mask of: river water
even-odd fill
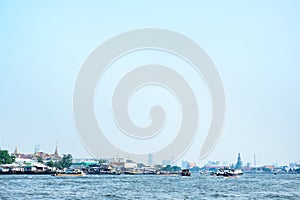
[[[0,199],[96,199],[300,199],[300,175],[272,175],[274,174],[264,175],[246,174],[237,178],[229,178],[217,177],[206,175],[198,175],[192,174],[191,178],[178,176],[172,177],[168,176],[134,175],[89,175],[81,177],[55,177],[48,175],[0,175]]]

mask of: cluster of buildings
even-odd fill
[[[83,166],[77,165],[81,163],[79,162],[75,162],[70,166],[75,169],[80,169],[84,171],[89,174],[155,174],[159,171],[156,167],[152,166],[147,166],[141,163],[138,163],[126,158],[111,158],[113,159],[109,159],[102,163],[96,162],[92,163],[90,161],[89,165]],[[83,163],[87,163],[84,161],[80,162]]]
[[[11,155],[15,157],[17,160],[28,159],[33,160],[37,160],[39,158],[46,161],[51,160],[60,160],[61,158],[58,152],[57,144],[55,150],[53,154],[49,153],[46,153],[42,151],[39,151],[39,148],[36,147],[34,153],[20,153],[18,149],[18,147],[16,147],[14,151]]]
[[[288,165],[280,166],[272,165],[254,166],[250,166],[250,163],[247,163],[244,167],[240,154],[238,154],[238,156],[236,164],[231,164],[233,165],[229,166],[230,168],[239,169],[243,170],[244,173],[263,173],[282,174],[288,174],[286,173],[295,174],[300,174],[300,163],[291,163]],[[209,163],[198,169],[200,173],[206,173],[215,172],[220,169],[222,169],[226,167],[228,167],[228,165],[221,165],[221,163],[217,161],[218,162],[214,162],[210,161]]]
[[[14,151],[14,152],[10,155],[15,157],[15,162],[11,164],[6,164],[0,165],[0,173],[17,174],[25,174],[38,173],[42,174],[47,173],[51,173],[56,170],[52,167],[47,166],[47,162],[52,161],[57,161],[61,159],[61,156],[59,155],[57,145],[56,146],[54,153],[44,153],[46,152],[39,151],[39,148],[35,148],[35,152],[33,153],[20,153],[18,149],[18,147],[16,147]]]
[[[272,173],[276,174],[281,173],[300,173],[300,164],[296,163],[292,163],[288,166],[282,166],[266,165],[258,167],[250,166],[248,164],[244,167],[240,153],[238,156],[236,164],[228,165],[227,163],[215,162],[211,161],[201,167],[197,166],[195,162],[183,161],[181,168],[176,166],[171,166],[171,161],[165,161],[160,165],[154,165],[153,156],[149,154],[148,165],[138,163],[128,159],[118,157],[99,161],[95,159],[74,159],[70,168],[83,170],[85,172],[91,174],[168,174],[176,173],[181,169],[188,169],[194,173],[207,174],[229,166],[230,168],[240,169],[244,171],[244,173]],[[57,145],[53,153],[45,153],[36,148],[35,152],[27,154],[19,152],[17,146],[11,155],[15,157],[15,163],[0,165],[0,173],[24,174],[50,174],[59,171],[53,166],[49,165],[49,162],[55,162],[61,160],[61,156],[59,155]]]

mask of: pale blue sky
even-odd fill
[[[186,35],[202,46],[214,62],[222,78],[225,89],[227,106],[226,120],[222,136],[214,151],[206,160],[222,160],[235,161],[238,152],[241,152],[243,160],[253,162],[253,153],[256,153],[258,164],[269,163],[282,163],[300,160],[299,153],[300,134],[299,130],[300,114],[300,81],[299,77],[300,71],[300,5],[299,1],[250,1],[241,3],[240,1],[213,1],[209,3],[198,1],[188,1],[180,3],[173,1],[118,1],[103,3],[96,1],[53,1],[49,2],[29,1],[16,3],[1,1],[0,6],[0,130],[0,146],[12,151],[17,144],[21,152],[33,152],[35,144],[39,144],[44,151],[54,151],[56,140],[61,153],[71,152],[75,157],[88,157],[77,136],[74,126],[72,103],[74,84],[82,63],[97,46],[114,35],[137,28],[153,27],[173,30]],[[200,163],[195,155],[200,151],[200,147],[192,147],[189,154],[186,158]]]

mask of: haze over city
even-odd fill
[[[65,1],[48,4],[39,2],[29,5],[25,1],[15,5],[11,2],[1,3],[0,10],[0,23],[1,27],[0,40],[0,89],[1,93],[0,104],[0,147],[12,152],[17,145],[20,152],[33,152],[35,145],[40,145],[40,150],[53,153],[57,142],[60,153],[71,153],[74,157],[81,158],[91,157],[81,143],[76,131],[73,113],[73,95],[76,78],[83,63],[94,49],[103,42],[120,33],[140,28],[154,27],[172,30],[187,36],[199,44],[214,62],[223,82],[226,99],[226,116],[221,138],[212,153],[203,160],[199,160],[199,156],[211,115],[209,96],[201,79],[195,79],[193,71],[183,68],[184,64],[179,59],[161,52],[145,52],[129,55],[110,69],[102,84],[109,85],[111,80],[117,80],[119,75],[138,64],[155,62],[166,63],[186,76],[192,84],[199,103],[202,127],[190,148],[182,158],[201,164],[211,160],[227,161],[229,163],[236,163],[237,154],[240,153],[244,162],[252,162],[255,153],[257,165],[269,163],[285,164],[299,160],[298,148],[300,139],[299,129],[300,97],[299,93],[300,53],[299,2],[258,2],[245,3],[230,1],[218,3],[193,2],[175,5],[169,1],[159,2],[160,6],[151,2],[109,2],[105,3],[95,2],[92,7],[87,3]],[[135,98],[129,109],[134,122],[143,126],[149,122],[148,111],[144,107],[142,95],[159,96],[162,90],[154,92],[154,88],[148,88]],[[100,113],[102,101],[110,89],[99,87],[95,99],[96,114],[100,122],[108,113]],[[160,97],[163,102],[170,102],[170,121],[175,123],[179,120],[173,113],[176,108],[176,102],[169,93]],[[179,124],[173,123],[165,138],[172,138]],[[129,144],[123,143],[123,148],[130,148]],[[117,71],[123,66],[125,71]],[[116,143],[122,143],[117,137]],[[164,146],[164,140],[159,145]]]

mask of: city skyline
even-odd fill
[[[179,166],[183,166],[183,162],[191,163],[195,163],[197,167],[198,166],[212,165],[212,166],[216,165],[217,166],[227,166],[236,165],[238,162],[240,166],[242,166],[259,167],[267,165],[281,166],[288,165],[292,163],[300,163],[300,160],[288,161],[290,162],[284,163],[267,163],[263,161],[258,165],[256,162],[256,154],[253,155],[253,160],[244,160],[242,157],[241,153],[237,153],[235,158],[236,159],[232,161],[224,160],[215,160],[213,159],[209,160],[205,163],[200,163],[193,160],[179,160],[176,162],[172,164],[172,160],[164,160],[161,162],[156,162],[155,159],[151,153],[148,156],[148,160],[145,164],[150,166],[160,164],[165,165],[170,164]],[[10,151],[8,150],[10,154],[15,156],[16,154],[25,156],[29,155],[50,156],[55,156],[52,158],[58,159],[62,155],[72,154],[72,152],[65,152],[59,153],[59,148],[57,144],[57,142],[54,149],[55,150],[48,152],[50,151],[43,151],[40,147],[39,145],[35,145],[33,151],[31,152],[25,152],[19,151],[19,149],[17,145],[14,150],[15,151]],[[86,160],[90,159],[94,160],[101,159],[107,159],[103,157],[98,158],[90,157],[74,157],[75,160]],[[108,158],[108,160],[113,159],[127,159],[131,160],[133,159],[129,157],[116,156],[114,157]],[[0,146],[0,150],[6,150],[8,149],[2,148]],[[133,160],[133,161],[138,162],[134,160]]]

